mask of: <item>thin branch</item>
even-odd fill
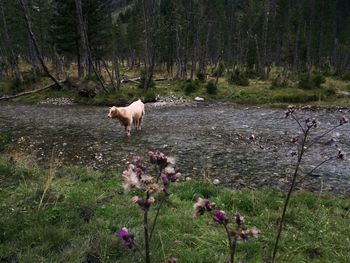
[[[164,196],[159,205],[157,209],[157,211],[155,217],[153,221],[152,226],[149,237],[149,241],[151,242],[151,241],[155,227],[157,220],[158,216],[163,205],[168,195],[167,196],[164,192]]]

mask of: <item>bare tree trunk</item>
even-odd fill
[[[114,82],[113,73],[112,75],[110,71],[109,71],[107,63],[102,59],[102,63],[110,79],[113,89],[114,92],[115,90],[116,92],[117,88]]]
[[[83,79],[87,75],[89,66],[88,50],[88,46],[86,36],[82,11],[81,1],[79,0],[75,0],[78,28],[80,40],[80,67],[80,79]]]
[[[144,21],[145,43],[145,74],[144,89],[146,89],[147,90],[150,86],[152,79],[154,67],[155,54],[155,50],[153,38],[152,34],[154,23],[151,23],[150,19],[154,19],[154,2],[151,0],[143,0],[143,11]]]
[[[113,66],[112,65],[113,69],[113,75],[115,76],[116,84],[116,90],[119,90],[121,85],[121,78],[120,74],[119,61],[117,56],[116,58],[114,58],[112,62]]]
[[[107,94],[109,92],[108,91],[105,86],[101,77],[98,73],[93,63],[87,35],[83,18],[81,3],[81,0],[75,0],[77,14],[79,23],[79,27],[80,35],[82,42],[84,55],[83,56],[84,62],[82,63],[88,63],[84,65],[89,67],[88,68],[88,72],[90,73],[90,67],[93,70],[97,78],[103,89]]]
[[[179,81],[181,78],[182,67],[181,58],[181,44],[180,40],[179,33],[178,29],[176,29],[176,42],[177,64],[177,72],[176,77]]]
[[[36,52],[37,57],[41,64],[45,72],[54,82],[58,88],[62,88],[62,86],[60,82],[51,74],[44,61],[41,54],[35,37],[33,33],[32,28],[31,22],[29,17],[27,7],[25,1],[26,0],[19,0],[23,11],[24,17],[27,27],[27,29],[29,33]]]
[[[3,2],[4,1],[0,0],[1,8],[3,23],[4,33],[5,43],[7,48],[8,54],[9,59],[8,60],[16,80],[20,82],[23,82],[23,77],[20,70],[19,66],[18,59],[17,55],[15,55],[11,45],[10,37],[9,37],[7,25],[3,7]]]

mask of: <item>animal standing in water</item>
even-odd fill
[[[131,127],[133,123],[135,125],[137,130],[141,130],[142,121],[145,113],[144,108],[144,103],[140,100],[138,100],[126,107],[118,107],[112,106],[109,110],[108,118],[114,118],[118,119],[124,128],[125,130],[125,134],[130,137]]]

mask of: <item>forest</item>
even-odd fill
[[[200,78],[210,75],[217,77],[231,71],[252,78],[268,79],[272,68],[279,67],[281,75],[307,73],[306,80],[310,81],[314,73],[330,76],[346,77],[349,73],[350,61],[350,2],[346,0],[223,0],[151,0],[147,1],[137,0],[131,1],[121,0],[31,0],[11,1],[1,0],[0,45],[0,79],[12,78],[19,82],[36,78],[45,72],[38,57],[41,56],[55,76],[73,76],[83,79],[93,74],[102,85],[107,81],[111,83],[113,91],[119,89],[123,78],[120,67],[136,70],[142,75],[142,86],[148,90],[155,71],[166,72],[171,79],[184,80]],[[26,12],[37,44],[33,44],[23,12]],[[37,53],[34,45],[38,46]]]

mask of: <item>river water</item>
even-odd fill
[[[184,106],[157,106],[153,104],[146,105],[146,112],[142,131],[132,130],[131,138],[126,138],[119,123],[107,118],[108,107],[79,106],[23,105],[8,103],[0,103],[0,132],[11,132],[14,137],[13,151],[33,155],[39,162],[53,159],[69,164],[90,166],[94,169],[114,169],[122,171],[134,155],[146,156],[148,151],[158,149],[171,156],[176,156],[177,166],[185,176],[195,179],[204,177],[210,180],[219,179],[220,184],[233,188],[246,188],[259,189],[270,186],[285,190],[296,162],[296,157],[291,157],[290,152],[297,148],[289,140],[300,132],[296,123],[290,119],[286,119],[283,110],[257,107],[245,107],[222,104],[207,104],[201,103]],[[329,161],[298,185],[299,189],[343,195],[350,194],[350,167],[348,158],[342,161],[336,160]],[[308,150],[303,162],[302,171],[307,172],[325,159],[336,154],[338,147],[350,154],[350,125],[347,124],[330,133]],[[312,136],[319,134],[339,123],[340,117],[344,115],[349,118],[349,112],[320,110],[299,112],[300,119],[306,116],[315,117],[322,123]]]

